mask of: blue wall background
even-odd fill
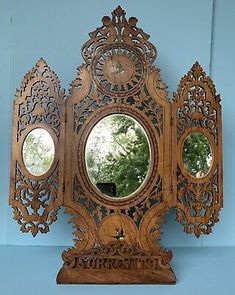
[[[26,72],[31,69],[40,57],[45,58],[50,67],[58,74],[63,87],[67,90],[71,81],[76,77],[76,67],[83,62],[80,53],[81,46],[88,38],[88,33],[101,25],[101,18],[105,15],[110,15],[111,11],[120,5],[126,10],[128,17],[135,16],[139,19],[138,26],[151,35],[150,41],[158,48],[157,66],[162,70],[162,79],[169,87],[169,97],[171,98],[181,78],[190,68],[197,59],[206,72],[211,75],[222,98],[223,110],[223,142],[224,176],[224,208],[221,213],[220,223],[215,226],[211,236],[197,239],[184,233],[181,226],[174,221],[175,215],[172,209],[163,228],[164,233],[162,239],[163,244],[168,247],[177,246],[226,246],[235,245],[235,232],[233,225],[235,202],[234,184],[235,178],[235,111],[233,107],[233,87],[235,80],[233,70],[235,66],[235,36],[234,32],[235,20],[235,0],[177,0],[149,0],[141,1],[131,0],[127,1],[103,0],[68,0],[64,1],[52,0],[0,0],[0,124],[1,128],[0,147],[0,244],[21,245],[72,245],[72,229],[68,222],[67,216],[60,211],[57,222],[52,226],[49,234],[40,236],[34,239],[30,235],[22,234],[19,230],[18,224],[12,219],[12,211],[8,204],[9,170],[10,163],[12,107],[15,91]]]

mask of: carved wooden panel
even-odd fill
[[[14,211],[14,217],[19,224],[21,232],[31,232],[34,237],[39,232],[44,233],[48,232],[50,225],[56,220],[58,208],[62,205],[63,190],[64,143],[65,125],[64,116],[64,92],[56,75],[48,66],[44,60],[40,59],[30,72],[27,73],[21,83],[20,90],[17,90],[14,104],[13,119],[12,151],[10,190],[10,203]],[[40,129],[44,131],[48,134],[48,139],[53,141],[55,153],[54,158],[48,171],[37,173],[32,172],[27,166],[24,158],[24,143],[26,142],[27,136]],[[40,148],[40,141],[34,141],[34,149]],[[27,156],[28,150],[26,150],[25,158]],[[41,156],[36,154],[33,156]]]
[[[86,42],[82,49],[82,53],[86,63],[78,68],[78,75],[71,85],[70,95],[66,102],[67,123],[66,121],[66,164],[64,205],[68,208],[67,212],[72,216],[71,220],[74,224],[75,232],[75,247],[63,253],[64,266],[61,270],[57,278],[58,283],[121,283],[136,282],[156,283],[165,282],[172,283],[176,280],[170,268],[171,252],[162,249],[159,242],[160,227],[163,222],[163,215],[168,211],[170,200],[170,115],[170,104],[167,98],[166,87],[160,77],[160,71],[154,67],[153,62],[156,57],[156,48],[148,41],[149,36],[136,26],[137,19],[133,17],[126,19],[124,10],[119,6],[112,14],[111,18],[107,16],[103,17],[103,26],[90,33],[90,40]],[[112,114],[126,114],[141,124],[147,135],[151,151],[151,159],[149,172],[146,180],[142,186],[129,197],[125,198],[111,198],[100,191],[92,184],[86,168],[85,153],[87,139],[94,126],[103,118]],[[110,276],[106,276],[106,271],[111,269]],[[139,276],[139,270],[143,270],[143,277]],[[84,257],[92,257],[88,262]]]
[[[56,75],[42,58],[24,78],[14,102],[10,191],[10,203],[14,211],[14,216],[23,232],[31,232],[34,237],[38,232],[45,233],[49,231],[49,226],[56,220],[59,207],[63,204],[74,229],[74,246],[62,253],[64,263],[57,277],[57,282],[66,284],[75,283],[126,283],[175,283],[175,276],[170,266],[172,252],[162,248],[160,242],[161,226],[170,207],[175,207],[177,211],[177,221],[183,224],[185,233],[193,233],[198,237],[202,234],[209,234],[213,225],[218,221],[219,210],[222,206],[222,187],[221,104],[213,83],[198,63],[182,78],[172,103],[168,100],[166,86],[161,79],[159,69],[153,65],[158,52],[149,40],[150,36],[137,26],[137,20],[134,16],[127,19],[125,11],[119,6],[110,15],[102,17],[102,26],[89,34],[90,38],[81,49],[85,63],[78,68],[77,76],[71,85],[70,94],[65,102],[64,92]],[[130,130],[134,144],[132,155],[144,156],[147,161],[146,171],[142,181],[135,170],[128,174],[126,165],[122,176],[136,181],[138,185],[130,193],[117,195],[116,183],[113,179],[93,181],[88,167],[87,147],[92,133],[99,124],[112,116],[130,118],[144,138],[148,148],[144,150],[134,141],[133,130]],[[46,132],[47,137],[39,136],[45,143],[51,141],[53,156],[46,158],[49,148],[42,149],[39,141],[33,141],[32,133],[36,137],[35,131]],[[117,153],[113,148],[110,174],[116,169]],[[112,143],[103,141],[97,153],[102,153]],[[131,156],[121,142],[116,141],[123,155]],[[140,171],[143,162],[137,162]],[[134,166],[133,162],[128,162],[129,167]],[[105,133],[110,127],[105,124]]]
[[[216,94],[215,86],[209,77],[207,77],[201,66],[196,62],[191,69],[181,80],[177,91],[174,96],[174,101],[172,105],[172,119],[173,123],[172,130],[172,152],[175,156],[172,159],[172,186],[174,198],[174,205],[177,210],[177,221],[181,223],[184,227],[184,231],[188,233],[193,233],[198,237],[202,234],[207,234],[211,233],[212,227],[218,220],[218,213],[223,204],[222,201],[222,164],[221,113],[220,96]],[[183,153],[187,151],[188,147],[186,141],[188,137],[196,134],[197,138],[201,137],[204,143],[197,141],[195,148],[199,145],[205,150],[206,148],[206,142],[208,142],[211,149],[210,156],[206,158],[209,163],[206,171],[203,171],[203,167],[199,168],[197,173],[192,170],[190,174],[187,170],[187,166],[184,165]],[[197,150],[197,156],[204,151]],[[193,150],[189,151],[192,156]],[[197,163],[199,167],[200,158]]]

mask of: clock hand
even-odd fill
[[[117,236],[110,235],[106,234],[103,235],[114,238],[117,238]]]
[[[112,57],[111,56],[111,60],[113,71],[114,74],[118,74],[124,72],[124,69],[123,65],[122,65],[117,57],[115,59]]]
[[[118,61],[118,66],[117,67],[119,71],[119,73],[125,72],[124,71],[124,69],[121,63]]]

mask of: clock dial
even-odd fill
[[[127,45],[123,44],[114,44],[116,45],[108,46],[104,47],[99,53],[97,57],[94,61],[92,67],[92,72],[94,80],[99,89],[104,92],[110,95],[114,95],[114,94],[118,96],[129,95],[137,91],[143,84],[145,80],[146,72],[146,68],[143,59],[139,54],[138,51],[131,48]]]
[[[113,55],[105,61],[104,66],[104,75],[107,80],[114,85],[120,85],[128,83],[130,80],[134,78],[135,68],[133,61],[130,58],[123,54],[115,54],[117,55]]]

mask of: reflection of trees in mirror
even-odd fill
[[[184,165],[190,175],[197,178],[200,178],[206,175],[212,165],[212,155],[210,143],[205,135],[199,132],[193,132],[188,135],[184,143],[183,148],[182,156]]]
[[[136,191],[144,181],[149,167],[150,151],[148,141],[145,133],[143,129],[136,121],[129,117],[124,115],[110,115],[99,122],[93,129],[88,139],[86,149],[86,162],[91,180],[94,184],[100,183],[109,184],[113,192],[113,184],[115,185],[116,193],[116,197],[122,197],[127,196]],[[106,192],[109,196],[113,196],[112,192],[109,194]]]
[[[24,142],[23,147],[23,157],[24,163],[28,171],[33,175],[38,176],[42,175],[48,171],[53,161],[54,157],[54,144],[52,139],[49,133],[45,130],[41,128],[38,128],[31,131],[27,136]]]

